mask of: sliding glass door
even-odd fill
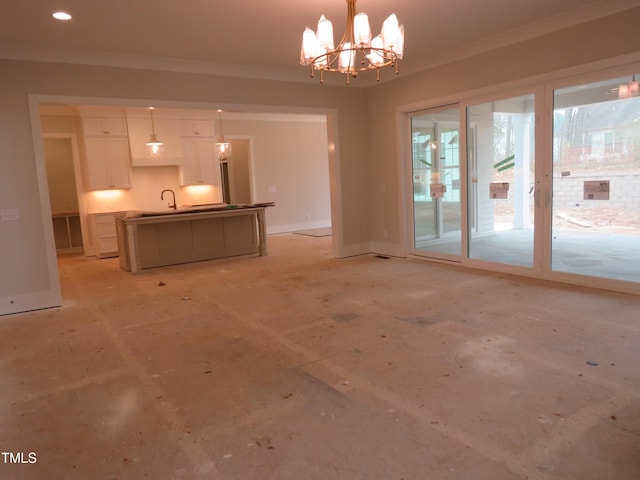
[[[533,200],[535,163],[535,96],[531,94],[471,106],[467,107],[467,152],[469,175],[468,195],[469,201],[469,258],[492,262],[529,267],[534,265],[534,204]]]
[[[408,114],[411,131],[411,211],[414,254],[485,268],[589,285],[602,286],[636,292],[640,286],[640,97],[636,75],[616,77],[556,88],[542,85],[517,95],[488,98]]]
[[[441,109],[432,109],[410,115],[411,134],[413,247],[416,254],[448,259],[459,259],[462,253],[462,212],[460,150],[460,110],[449,106]]]
[[[638,91],[637,75],[619,78],[554,90],[553,131],[553,217],[551,241],[551,267],[553,271],[640,283],[640,97]]]

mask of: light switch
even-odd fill
[[[274,186],[270,186],[269,188],[268,186],[268,192],[271,193],[275,193],[277,190],[278,189]]]
[[[13,221],[20,220],[20,212],[18,208],[12,208],[10,209],[4,209],[0,210],[0,220],[3,221]]]

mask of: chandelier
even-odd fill
[[[323,83],[323,71],[346,73],[346,83],[350,84],[351,78],[356,78],[361,71],[376,70],[376,80],[380,81],[380,69],[389,66],[395,69],[398,74],[398,62],[403,57],[404,39],[404,26],[398,24],[398,20],[395,14],[391,14],[384,22],[381,33],[373,39],[367,15],[363,13],[356,14],[356,0],[347,0],[347,19],[345,32],[338,45],[334,47],[333,28],[332,23],[322,15],[319,20],[316,32],[307,27],[303,33],[300,62],[304,66],[311,66],[311,77],[315,76],[316,69],[320,72],[320,82]]]

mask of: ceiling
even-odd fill
[[[190,0],[182,2],[173,0],[113,0],[80,2],[76,0],[0,0],[0,58],[127,66],[311,82],[307,68],[299,65],[300,45],[303,29],[308,26],[315,30],[319,16],[323,14],[333,22],[336,41],[342,36],[346,15],[346,0]],[[394,12],[405,27],[405,53],[399,72],[407,74],[444,62],[610,14],[639,5],[639,0],[359,0],[357,10],[368,14],[373,34],[378,33],[385,18]],[[58,10],[68,11],[74,17],[69,23],[52,20],[51,13]],[[352,85],[366,85],[373,79],[360,76]],[[382,73],[382,80],[394,78],[393,70]]]

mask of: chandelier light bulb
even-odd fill
[[[333,50],[334,48],[333,27],[331,21],[326,19],[323,14],[319,20],[317,28],[317,39],[320,47],[328,51]]]
[[[384,48],[384,43],[381,35],[377,35],[371,42],[372,49],[368,57],[371,63],[376,66],[382,66],[385,61],[383,54],[381,53]]]
[[[356,45],[362,45],[369,46],[371,41],[372,36],[367,14],[363,13],[358,13],[354,18],[354,41]]]

